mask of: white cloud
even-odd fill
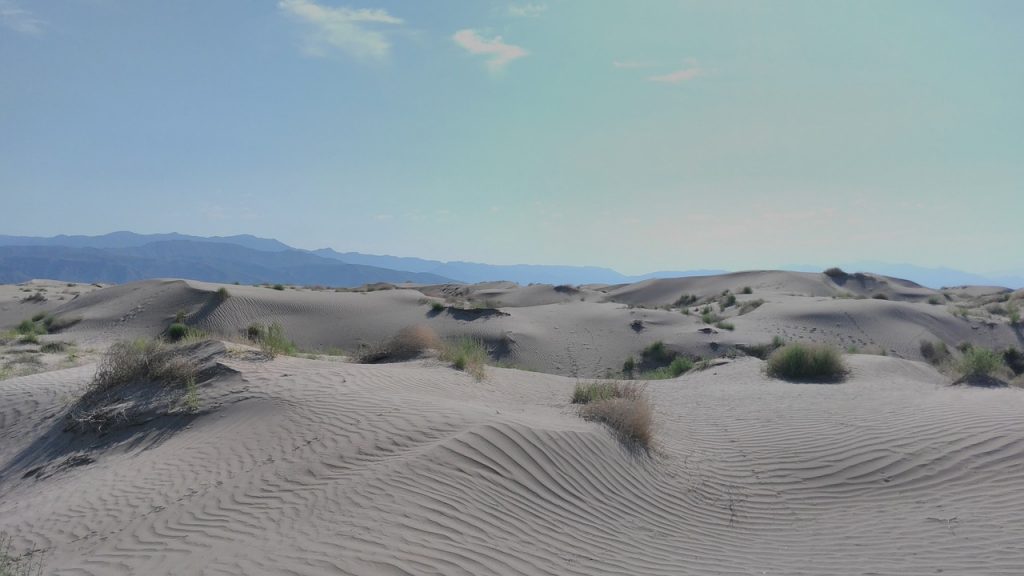
[[[486,55],[490,56],[486,63],[489,69],[493,72],[500,71],[507,63],[525,56],[529,53],[521,47],[504,43],[499,35],[489,40],[479,35],[474,29],[464,29],[456,32],[453,36],[454,41],[473,55]]]
[[[35,17],[31,11],[21,8],[15,0],[0,0],[0,25],[20,33],[34,35],[42,33],[43,22]]]
[[[536,18],[541,16],[549,7],[545,4],[539,4],[527,3],[525,4],[510,4],[508,7],[508,14],[514,17],[531,18]]]
[[[661,75],[657,75],[648,77],[649,81],[662,83],[677,84],[691,80],[703,74],[703,69],[696,66],[687,68]]]
[[[314,56],[325,56],[332,48],[360,58],[382,58],[388,56],[391,44],[381,32],[368,28],[367,25],[392,25],[401,24],[402,20],[391,15],[381,9],[355,9],[344,7],[333,8],[319,5],[310,0],[280,0],[278,4],[280,9],[308,25],[311,31],[307,38],[306,50]]]

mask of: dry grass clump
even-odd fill
[[[114,343],[102,357],[86,395],[94,395],[109,391],[119,386],[138,382],[185,383],[196,376],[196,364],[182,354],[180,348],[164,344],[156,340],[136,340],[131,342],[122,341]]]
[[[42,555],[34,556],[34,552],[21,557],[16,556],[13,551],[12,539],[8,534],[0,532],[0,576],[41,576],[43,573],[43,560]]]
[[[753,300],[749,300],[741,303],[738,310],[738,315],[744,315],[756,309],[765,303],[764,299],[755,299]]]
[[[838,350],[832,346],[792,343],[783,346],[772,353],[767,359],[767,374],[772,377],[791,381],[804,382],[834,382],[842,380],[848,371]]]
[[[438,350],[442,348],[442,342],[435,332],[427,326],[418,325],[404,328],[389,340],[367,348],[360,352],[355,361],[361,363],[377,363],[407,360],[418,356],[429,349]]]
[[[488,350],[481,339],[470,337],[462,337],[444,343],[440,352],[440,359],[447,362],[451,362],[455,369],[466,372],[479,381],[486,377],[485,367],[489,359]]]
[[[608,426],[624,441],[648,448],[653,436],[653,410],[644,386],[632,383],[609,382],[578,383],[574,389],[572,402],[581,405],[580,414],[586,420],[600,422]]]

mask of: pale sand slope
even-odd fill
[[[1024,395],[1016,389],[985,390],[943,386],[941,376],[921,363],[861,354],[849,358],[854,376],[842,385],[808,385],[766,380],[759,361],[749,358],[648,386],[656,406],[657,448],[651,456],[628,452],[604,427],[580,420],[568,402],[574,379],[490,367],[483,383],[428,360],[381,366],[281,357],[269,362],[224,358],[234,371],[201,386],[202,415],[157,420],[114,439],[61,434],[64,398],[75,395],[91,376],[91,366],[0,381],[0,529],[14,536],[16,549],[45,548],[47,571],[56,574],[450,574],[787,574],[1020,574],[1024,563]]]
[[[248,324],[278,322],[302,350],[357,354],[360,348],[388,339],[407,326],[425,324],[445,338],[466,335],[484,339],[496,360],[525,369],[588,378],[620,370],[624,360],[659,340],[671,349],[694,357],[725,356],[737,345],[761,345],[780,335],[786,339],[831,343],[842,347],[918,360],[921,340],[942,340],[952,348],[964,341],[993,348],[1024,347],[1022,330],[1010,327],[1006,318],[981,312],[962,318],[954,315],[954,305],[929,305],[922,297],[938,293],[897,280],[871,276],[850,277],[842,288],[823,274],[780,272],[749,272],[717,276],[649,281],[622,287],[561,288],[494,283],[469,286],[434,286],[366,292],[343,292],[222,285],[178,280],[155,280],[105,288],[81,296],[53,310],[55,315],[84,318],[59,337],[100,349],[114,339],[159,336],[181,310],[191,325],[229,339],[241,339]],[[737,305],[722,311],[712,303],[711,308],[735,327],[732,331],[701,323],[702,304],[689,306],[689,316],[670,304],[686,293],[704,300],[716,298],[727,288],[735,293],[750,285],[754,294],[737,294],[739,304],[755,299],[765,303],[742,316]],[[839,298],[853,284],[871,285],[869,292],[888,290],[891,300]],[[22,307],[8,313],[9,327],[36,310],[35,305],[17,304]],[[445,300],[456,303],[437,314],[429,304]],[[232,296],[222,303],[214,292],[225,286]],[[484,310],[461,310],[484,305]]]

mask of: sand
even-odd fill
[[[174,408],[143,423],[103,435],[65,431],[68,403],[88,385],[96,363],[0,380],[0,531],[12,536],[15,551],[39,550],[52,574],[957,574],[1020,574],[1024,565],[1024,390],[959,387],[916,356],[920,337],[1012,344],[1021,334],[1001,319],[973,311],[966,320],[904,286],[887,300],[830,298],[843,289],[806,275],[772,272],[729,278],[658,281],[623,287],[588,287],[572,293],[539,286],[469,286],[458,306],[491,300],[506,315],[459,319],[450,311],[435,314],[422,298],[441,298],[444,287],[357,292],[230,286],[231,298],[213,305],[217,285],[162,279],[94,291],[51,311],[83,318],[59,336],[98,349],[118,338],[158,336],[179,310],[226,340],[219,373],[200,383],[197,412]],[[580,419],[569,399],[576,380],[612,367],[657,338],[682,351],[727,351],[737,341],[761,342],[775,334],[808,341],[863,342],[890,354],[849,354],[850,377],[841,384],[798,384],[768,379],[760,359],[727,354],[712,368],[646,384],[655,409],[655,441],[649,452],[622,444],[605,426]],[[392,364],[360,365],[333,356],[261,358],[235,336],[253,321],[279,321],[302,348],[347,347],[388,337],[406,325],[425,323],[444,335],[471,334],[507,344],[507,361],[547,373],[489,366],[482,382],[432,357]],[[693,314],[639,307],[669,304],[684,290],[709,296],[750,285],[765,305],[732,319],[737,328],[707,335]],[[7,312],[13,325],[30,304],[18,302]]]

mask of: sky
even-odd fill
[[[870,260],[950,267],[979,273],[1024,272],[1024,1],[680,1],[216,0],[0,0],[0,235],[100,234],[117,230],[218,235],[246,233],[276,238],[296,247],[494,263],[601,265],[627,273],[706,268],[735,270]]]

